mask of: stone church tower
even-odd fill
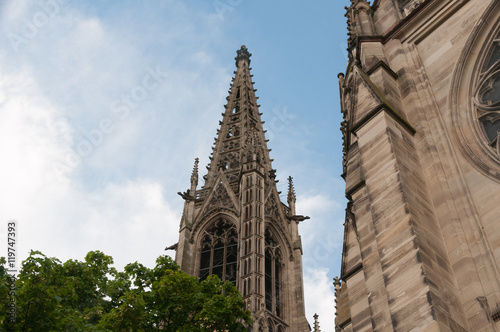
[[[370,3],[364,0],[352,0],[347,12],[349,34],[348,47],[349,57],[346,74],[339,74],[344,142],[343,176],[346,182],[347,207],[340,280],[335,279],[337,308],[336,331],[500,331],[500,0],[376,0]]]
[[[213,273],[222,279],[233,282],[240,291],[248,308],[252,313],[254,322],[249,331],[260,332],[302,332],[310,330],[305,315],[302,270],[302,252],[301,239],[298,233],[298,223],[308,217],[296,215],[295,208],[296,199],[291,177],[289,183],[287,205],[281,202],[276,186],[275,171],[272,167],[258,104],[250,72],[250,52],[243,46],[237,52],[236,69],[213,148],[203,186],[198,188],[198,160],[196,160],[191,179],[190,189],[184,193],[179,193],[185,200],[184,212],[181,219],[179,241],[176,247],[176,261],[184,271],[203,280]]]

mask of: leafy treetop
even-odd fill
[[[202,282],[180,270],[178,265],[168,256],[161,256],[157,259],[155,268],[150,269],[137,262],[126,265],[123,271],[118,271],[112,266],[113,258],[99,251],[92,251],[87,254],[84,261],[69,260],[63,263],[56,258],[50,258],[37,251],[31,251],[30,256],[23,262],[16,282],[15,309],[15,323],[11,321],[9,311],[11,300],[9,292],[11,280],[4,267],[5,260],[0,257],[0,330],[7,331],[155,331],[160,329],[167,332],[179,331],[183,332],[246,331],[245,324],[251,324],[251,316],[235,286],[229,282],[223,282],[216,276],[212,276]]]

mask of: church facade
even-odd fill
[[[295,208],[296,199],[292,181],[290,176],[287,204],[281,202],[276,185],[276,172],[272,166],[262,121],[250,71],[250,52],[243,46],[237,52],[236,67],[220,124],[207,168],[208,172],[203,178],[205,184],[199,188],[198,158],[195,162],[189,190],[179,194],[186,200],[180,224],[179,242],[176,246],[176,261],[184,271],[203,280],[210,275],[217,275],[220,279],[233,282],[240,291],[247,307],[251,311],[254,322],[247,330],[257,332],[298,332],[311,331],[305,317],[304,294],[302,274],[302,247],[297,224],[308,217],[296,215]]]
[[[365,0],[352,0],[347,12],[349,36],[348,45],[349,60],[345,74],[339,74],[344,147],[343,174],[346,184],[347,204],[340,278],[336,279],[336,330],[344,331],[500,331],[500,0],[376,0],[370,3]]]

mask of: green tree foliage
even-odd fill
[[[9,310],[10,300],[9,291],[11,282],[9,277],[4,266],[6,262],[5,257],[0,257],[0,315],[0,327],[5,325],[9,319]]]
[[[14,324],[10,323],[8,308],[11,300],[9,294],[10,280],[4,268],[0,267],[0,330],[5,331],[152,331],[160,329],[167,332],[174,331],[204,332],[221,331],[246,331],[244,324],[251,324],[251,317],[239,293],[231,282],[223,282],[216,276],[212,276],[201,282],[185,273],[167,256],[158,257],[155,268],[150,269],[136,262],[127,265],[122,272],[110,266],[114,263],[112,258],[98,251],[88,253],[83,262],[72,260],[63,263],[55,258],[50,258],[37,251],[32,251],[29,257],[23,262],[16,283],[16,320]],[[3,266],[4,260],[0,260]]]

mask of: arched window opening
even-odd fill
[[[230,222],[222,218],[215,222],[206,230],[201,242],[200,268],[199,279],[204,280],[210,275],[216,275],[222,280],[229,281],[236,285],[237,249],[237,236],[236,227]]]
[[[251,282],[252,278],[250,276],[247,283],[247,294],[250,294],[251,292]]]
[[[263,327],[264,329],[265,324],[264,326],[264,322],[265,321],[261,320],[259,322],[259,332],[264,332]]]
[[[273,323],[269,318],[268,323],[268,331],[270,332],[274,332],[274,325]]]
[[[281,259],[282,258],[277,255],[276,254],[274,261],[275,266],[274,273],[275,298],[275,312],[278,317],[281,317],[281,283],[280,279],[281,275]]]
[[[266,309],[279,317],[282,317],[282,288],[281,284],[282,276],[282,257],[279,246],[275,240],[272,237],[268,229],[265,233],[266,242],[265,255],[265,301]]]
[[[270,311],[273,311],[273,295],[272,278],[273,280],[272,271],[272,254],[270,249],[266,249],[265,260],[265,293],[266,309]]]

